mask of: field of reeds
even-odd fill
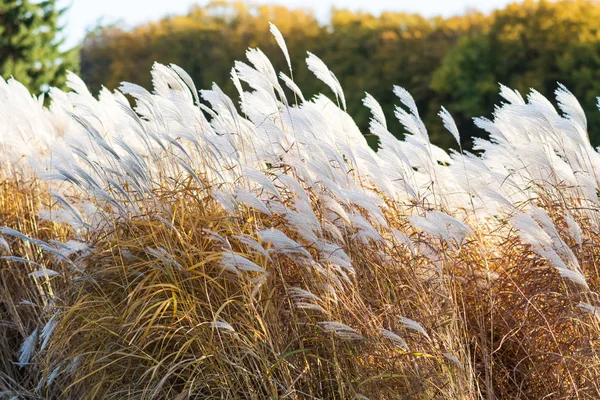
[[[475,152],[443,150],[431,143],[412,96],[399,86],[392,89],[398,98],[397,121],[387,121],[377,100],[366,93],[363,104],[373,113],[369,133],[379,141],[375,152],[346,111],[344,93],[332,71],[310,52],[306,65],[332,92],[309,99],[293,81],[293,69],[277,73],[261,50],[249,49],[246,63],[237,61],[230,74],[240,98],[230,99],[216,86],[199,92],[187,74],[176,66],[154,65],[152,93],[127,82],[117,91],[102,90],[95,98],[76,75],[69,75],[70,93],[51,88],[48,108],[13,79],[0,84],[0,399],[514,399],[600,399],[600,154],[590,146],[585,115],[575,97],[559,84],[555,105],[534,90],[524,98],[517,92],[500,86],[502,101],[491,120],[479,117],[474,123],[489,133],[489,139],[475,139]],[[450,114],[442,108],[441,121],[460,146],[459,134]],[[276,27],[271,27],[275,39],[289,61],[288,50]]]

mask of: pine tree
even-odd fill
[[[30,0],[0,0],[0,75],[6,79],[12,76],[18,80],[34,93],[46,92],[49,86],[64,87],[66,71],[75,69],[77,62],[77,55],[75,51],[61,49],[63,41],[60,36],[59,18],[63,15],[66,9],[58,9],[55,0],[34,1]]]

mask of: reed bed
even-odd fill
[[[590,146],[585,115],[571,92],[559,85],[555,105],[534,90],[526,97],[501,85],[502,102],[491,119],[475,119],[490,139],[475,139],[475,154],[461,149],[459,133],[448,111],[442,109],[439,116],[461,150],[447,152],[431,143],[411,95],[400,87],[393,88],[399,103],[395,111],[405,139],[397,140],[377,101],[367,93],[363,104],[373,112],[369,134],[377,137],[379,149],[373,151],[346,111],[344,93],[333,73],[317,56],[308,53],[307,67],[331,89],[331,96],[308,97],[296,86],[285,41],[275,26],[271,29],[290,70],[278,73],[259,49],[248,49],[248,63],[236,62],[230,74],[240,97],[231,100],[216,86],[198,92],[189,76],[177,66],[154,65],[152,93],[131,83],[93,96],[75,74],[69,76],[70,92],[51,89],[48,109],[14,80],[0,81],[0,227],[0,398],[130,399],[197,398],[265,399],[600,398],[599,212],[600,154]]]

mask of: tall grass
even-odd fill
[[[333,90],[332,100],[321,94],[309,100],[292,81],[292,69],[278,74],[260,49],[247,51],[248,63],[236,62],[231,75],[240,99],[230,100],[217,86],[198,92],[189,76],[177,66],[154,65],[152,93],[128,82],[112,93],[104,88],[96,99],[76,76],[69,76],[70,93],[52,89],[49,110],[14,81],[0,83],[2,185],[0,189],[0,273],[2,277],[0,296],[0,398],[316,398],[339,399],[364,398],[599,398],[599,270],[599,153],[588,144],[586,118],[575,98],[561,85],[556,93],[559,110],[534,90],[524,100],[519,93],[500,87],[505,102],[494,111],[494,120],[476,119],[476,123],[490,133],[490,140],[475,139],[477,155],[464,151],[447,153],[430,142],[412,96],[402,88],[393,88],[400,102],[395,114],[404,128],[404,141],[395,139],[377,101],[367,94],[363,103],[373,112],[370,133],[379,139],[379,149],[374,152],[345,110],[344,94],[335,76],[316,56],[309,53],[307,67]],[[449,133],[461,141],[449,112],[439,113]],[[274,37],[289,61],[284,40],[273,26]]]

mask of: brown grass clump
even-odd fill
[[[278,254],[254,232],[276,227],[301,244],[302,240],[283,217],[242,209],[237,217],[227,214],[205,191],[193,190],[177,193],[161,192],[158,198],[172,212],[154,211],[107,227],[87,239],[91,250],[77,260],[86,269],[75,273],[31,244],[15,239],[10,242],[10,252],[60,271],[70,279],[37,280],[27,275],[32,269],[7,260],[2,260],[3,357],[2,390],[34,396],[69,398],[353,398],[360,395],[370,398],[594,398],[598,393],[598,319],[579,305],[593,301],[588,292],[564,280],[505,225],[506,238],[495,232],[478,232],[458,249],[414,232],[414,246],[427,246],[438,258],[437,263],[400,243],[367,245],[345,234],[342,249],[352,258],[355,271],[347,280],[331,273],[333,265],[309,266],[299,254]],[[34,181],[4,182],[2,224],[42,239],[73,237],[73,232],[54,223],[40,222],[36,212],[50,199]],[[17,367],[15,351],[35,327],[44,326],[57,310],[51,339],[24,369]],[[599,282],[594,263],[599,246],[591,239],[575,250],[592,288]],[[387,211],[395,229],[410,231],[405,206],[391,202]],[[222,265],[224,253],[240,255],[264,271],[235,269]],[[398,315],[420,322],[426,334],[408,328],[398,321]],[[260,246],[248,245],[247,237],[253,237]],[[399,336],[382,334],[382,328]],[[559,227],[561,215],[554,216]]]
[[[85,257],[85,278],[74,281],[62,299],[57,325],[43,360],[47,374],[58,369],[57,380],[65,380],[64,396],[76,398],[323,398],[351,398],[361,394],[374,398],[412,397],[417,398],[446,397],[466,398],[476,393],[465,366],[456,365],[442,354],[456,354],[469,363],[456,335],[460,323],[450,297],[444,294],[448,283],[436,276],[421,280],[413,272],[424,267],[400,249],[389,249],[383,255],[349,241],[345,249],[355,262],[356,276],[347,281],[332,282],[327,270],[318,272],[292,255],[262,254],[235,238],[272,226],[294,236],[280,218],[266,218],[250,211],[239,218],[230,217],[206,197],[199,195],[166,200],[176,212],[170,216],[137,219],[94,238],[93,251]],[[224,250],[244,257],[267,272],[225,270],[221,264]],[[400,314],[425,323],[429,337],[402,328],[396,316]],[[381,328],[404,333],[409,345],[405,346],[381,335]],[[341,321],[353,330],[346,331],[326,321]]]
[[[472,337],[473,361],[485,394],[489,398],[552,398],[565,399],[578,398],[593,399],[599,396],[600,358],[599,314],[586,310],[583,303],[597,304],[598,275],[594,260],[598,258],[598,244],[592,236],[580,246],[570,243],[583,267],[591,290],[585,290],[559,276],[558,272],[536,254],[531,247],[520,242],[514,231],[507,231],[506,237],[498,237],[496,232],[482,234],[488,249],[478,249],[479,254],[465,254],[464,262],[470,266],[468,271],[455,270],[459,284],[457,291],[465,311],[465,322]],[[559,204],[550,204],[548,211],[554,218],[558,226],[565,225]],[[493,248],[493,256],[489,255],[489,248]]]
[[[30,276],[38,268],[24,262],[15,261],[9,257],[19,257],[62,272],[60,265],[40,251],[38,247],[4,235],[0,248],[0,313],[0,393],[14,391],[16,395],[31,394],[39,382],[42,376],[37,365],[31,365],[27,368],[18,368],[16,351],[37,327],[44,324],[53,304],[56,294],[65,288],[66,281]],[[66,241],[71,235],[70,230],[64,226],[40,219],[38,213],[42,206],[49,203],[50,197],[47,193],[45,184],[36,178],[26,179],[3,178],[0,182],[0,226],[10,227],[30,237],[45,240],[59,240]]]

